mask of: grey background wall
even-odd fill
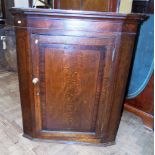
[[[0,69],[10,70],[13,71],[17,71],[17,67],[16,54],[15,39],[15,35],[14,30],[12,26],[13,22],[13,18],[10,12],[9,13],[9,8],[13,7],[14,5],[14,1],[12,0],[7,0],[6,2],[5,0],[6,12],[6,19],[7,17],[6,23],[3,27],[1,24],[0,29],[0,40],[1,38],[0,43]],[[1,37],[3,36],[6,38],[4,38],[6,46],[6,49],[3,49],[3,42]]]
[[[13,24],[13,17],[10,12],[9,9],[12,7],[28,7],[28,0],[7,0],[5,1],[6,11],[6,22],[5,26],[1,25],[0,28],[0,70],[17,71],[17,67],[16,52],[16,46],[15,40],[16,42],[14,29]],[[1,40],[1,36],[5,36],[6,49],[3,49],[3,41]]]
[[[6,12],[6,16],[7,20],[6,21],[6,26],[0,25],[0,70],[17,71],[17,67],[16,52],[16,46],[15,40],[16,42],[15,35],[13,24],[13,17],[10,12],[9,9],[12,7],[29,7],[29,2],[32,0],[5,0]],[[3,49],[3,41],[1,40],[1,36],[6,36],[6,40],[5,38],[6,44],[6,49]],[[41,4],[37,2],[36,4],[38,5],[42,5]],[[35,3],[35,0],[34,1]]]

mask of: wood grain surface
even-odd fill
[[[116,12],[117,8],[117,6],[118,0],[94,0],[96,1],[92,0],[55,0],[55,9],[76,10],[94,11],[109,12]]]

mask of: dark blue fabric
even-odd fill
[[[137,96],[143,91],[147,84],[153,72],[154,66],[154,26],[154,15],[152,15],[150,14],[148,19],[141,25],[140,32],[137,45],[135,50],[136,50],[135,56],[134,58],[132,71],[128,89],[127,98],[133,98]]]

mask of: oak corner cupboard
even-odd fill
[[[22,111],[24,135],[27,137],[42,139],[88,142],[110,144],[114,143],[121,117],[121,113],[130,64],[137,29],[144,16],[132,14],[128,15],[123,14],[82,11],[71,11],[43,9],[28,9],[12,8],[10,12],[15,16],[14,21],[16,31],[17,43],[17,51],[19,78],[20,92]]]

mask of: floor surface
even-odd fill
[[[120,126],[118,132],[116,141],[116,145],[106,147],[102,147],[91,145],[86,145],[70,143],[65,144],[58,142],[35,142],[23,137],[22,126],[21,112],[19,95],[17,74],[8,72],[0,71],[0,155],[153,155],[154,152],[153,147],[153,132],[145,128],[142,123],[141,119],[130,113],[124,111]]]

